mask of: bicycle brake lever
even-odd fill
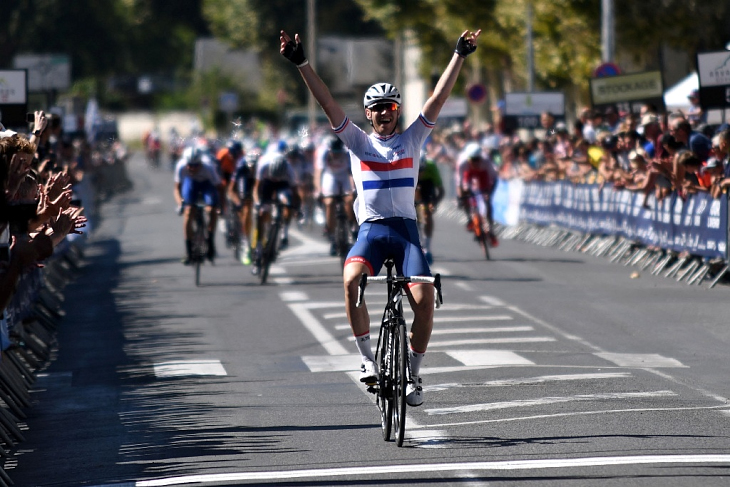
[[[367,284],[367,274],[363,273],[361,276],[358,288],[358,295],[356,303],[356,307],[359,308],[362,306],[364,293],[365,288]]]
[[[439,309],[443,303],[443,300],[441,288],[441,277],[438,272],[434,277],[434,287],[436,292],[436,296],[435,305],[436,309]]]

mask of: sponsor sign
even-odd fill
[[[31,92],[39,92],[51,90],[57,90],[61,91],[69,89],[71,85],[71,66],[70,57],[66,55],[43,54],[45,55],[16,55],[13,62],[13,67],[17,69],[26,69],[28,72],[28,90]]]
[[[25,104],[27,101],[26,74],[26,70],[2,70],[0,73],[0,104],[6,105],[19,104]]]
[[[596,78],[590,79],[590,88],[593,107],[617,106],[620,111],[638,112],[642,104],[647,103],[653,104],[663,110],[663,86],[661,70],[648,72],[617,76]]]
[[[651,194],[644,205],[644,194],[621,189],[616,191],[610,184],[600,189],[598,185],[577,185],[561,181],[556,183],[538,182],[525,183],[520,208],[520,220],[541,225],[552,224],[586,233],[621,236],[641,243],[679,252],[687,250],[694,255],[712,258],[717,257],[726,259],[728,240],[728,195],[713,199],[707,192],[690,195],[686,200],[674,194],[658,202]]]
[[[561,92],[534,92],[532,93],[508,93],[505,97],[505,104],[504,119],[507,128],[512,129],[518,128],[527,129],[535,129],[540,128],[540,114],[544,112],[549,112],[555,117],[556,121],[560,121],[564,120],[565,114],[565,95]]]
[[[23,69],[18,70],[0,70],[0,120],[6,127],[11,128],[23,127],[26,125],[25,118],[27,110],[27,72]]]
[[[699,53],[697,57],[698,73],[700,88],[700,104],[704,110],[730,107],[730,51],[719,51],[721,52]]]

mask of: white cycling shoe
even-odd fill
[[[376,363],[369,360],[365,360],[361,365],[360,381],[364,383],[369,385],[377,383],[378,379],[378,368]]]
[[[412,377],[413,380],[408,382],[406,389],[406,402],[409,406],[416,407],[422,405],[424,400],[423,395],[421,380],[417,375]]]

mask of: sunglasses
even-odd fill
[[[367,108],[370,110],[376,112],[380,112],[384,110],[391,111],[396,111],[398,108],[398,104],[394,102],[390,102],[386,103],[381,103],[375,104]]]

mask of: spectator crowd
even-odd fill
[[[0,314],[4,336],[8,327],[12,328],[13,301],[23,280],[32,280],[43,262],[87,229],[89,209],[93,208],[94,192],[91,185],[101,158],[99,150],[82,137],[70,138],[63,133],[60,117],[36,110],[27,134],[8,129],[0,123],[0,186],[2,190],[0,201]]]
[[[730,187],[730,127],[726,123],[716,127],[703,123],[706,118],[695,102],[691,110],[665,113],[648,104],[641,107],[640,113],[624,113],[611,106],[600,111],[585,107],[574,122],[568,125],[546,112],[540,115],[540,129],[534,130],[529,138],[499,129],[499,123],[482,130],[475,129],[467,123],[435,132],[426,149],[433,159],[443,163],[453,164],[465,148],[477,141],[481,146],[483,160],[497,171],[500,179],[507,180],[518,178],[527,181],[546,181],[569,180],[575,183],[594,183],[654,195],[659,201],[676,191],[682,198],[692,193],[707,192],[717,198]],[[688,98],[696,102],[697,93],[693,91]]]

